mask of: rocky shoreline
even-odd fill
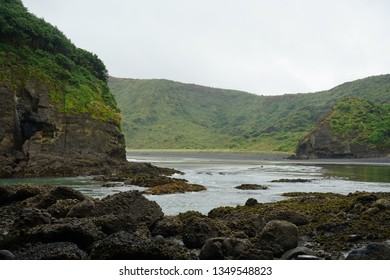
[[[0,259],[46,260],[53,259],[234,259],[242,260],[263,259],[390,259],[390,246],[387,242],[390,238],[390,193],[355,193],[347,195],[316,193],[290,193],[285,195],[290,198],[276,203],[259,203],[253,199],[249,199],[244,206],[215,208],[206,215],[194,211],[190,211],[174,216],[165,216],[157,203],[148,200],[138,191],[123,192],[100,199],[94,199],[68,187],[17,185],[0,186]]]

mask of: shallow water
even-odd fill
[[[344,164],[327,162],[326,164],[292,162],[287,160],[263,160],[263,155],[258,158],[254,155],[236,155],[210,154],[206,155],[198,154],[150,154],[132,153],[128,155],[128,161],[143,162],[150,162],[158,166],[174,168],[184,172],[184,176],[176,174],[172,177],[187,179],[189,182],[203,185],[207,187],[207,191],[195,193],[175,194],[160,196],[148,196],[148,198],[157,202],[162,208],[165,214],[171,215],[190,210],[195,210],[206,214],[212,209],[219,206],[230,206],[243,205],[248,198],[254,198],[261,202],[277,201],[286,198],[281,195],[287,192],[332,192],[346,194],[357,191],[390,192],[390,165],[384,164],[378,166],[370,164],[360,165],[349,163]],[[245,183],[251,183],[267,186],[268,190],[239,190],[234,187]],[[313,179],[311,183],[274,183],[270,181],[284,178],[289,179]]]
[[[225,154],[201,153],[128,153],[128,160],[134,162],[150,162],[158,166],[174,168],[186,174],[182,175],[176,174],[172,177],[186,179],[190,182],[203,185],[207,187],[206,191],[190,193],[157,196],[147,195],[149,199],[157,202],[161,207],[166,215],[173,215],[190,210],[194,210],[206,214],[212,209],[221,206],[231,206],[244,205],[247,199],[254,198],[261,202],[277,201],[286,198],[281,195],[287,192],[330,192],[346,194],[357,191],[390,192],[390,163],[377,164],[373,162],[329,162],[295,162],[281,159],[274,156],[267,157],[260,155]],[[20,183],[58,185],[70,186],[92,197],[101,198],[117,192],[131,190],[144,190],[140,187],[119,185],[115,187],[107,188],[102,187],[102,182],[95,182],[92,177],[78,177],[74,178],[50,178],[28,179],[0,179],[0,184],[16,184]],[[266,185],[268,190],[239,190],[234,187],[246,183]],[[274,183],[270,181],[284,178],[291,179],[313,179],[311,183]]]

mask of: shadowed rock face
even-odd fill
[[[29,81],[24,85],[16,89],[5,83],[0,83],[0,110],[1,114],[0,125],[0,177],[27,176],[51,176],[78,175],[89,173],[87,168],[96,166],[96,162],[125,161],[125,148],[124,137],[120,130],[119,126],[115,121],[103,122],[93,118],[87,114],[72,115],[61,113],[51,99],[48,87],[36,81]]]
[[[326,120],[322,120],[310,133],[306,138],[299,143],[296,152],[296,158],[303,159],[332,158],[352,158],[375,157],[380,156],[381,152],[366,145],[361,145],[353,143],[350,139],[342,138],[333,134]]]

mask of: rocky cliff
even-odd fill
[[[296,151],[296,157],[302,159],[325,158],[352,158],[375,157],[385,157],[390,151],[390,108],[388,104],[383,104],[379,105],[361,98],[351,97],[339,101],[333,108],[312,130],[299,144]]]
[[[92,118],[89,114],[69,115],[58,110],[56,104],[51,100],[49,88],[44,84],[30,80],[26,85],[15,89],[5,82],[0,83],[0,93],[1,97],[0,106],[1,115],[0,126],[0,143],[1,177],[22,176],[42,176],[77,175],[96,172],[96,168],[114,160],[125,160],[125,149],[124,138],[117,123],[113,121],[103,122]]]
[[[41,176],[66,176],[107,173],[111,173],[126,162],[124,137],[120,129],[120,116],[116,103],[107,86],[108,73],[103,63],[96,55],[76,47],[57,28],[29,13],[20,0],[8,0],[1,4],[0,11],[0,177]]]

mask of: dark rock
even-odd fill
[[[273,180],[270,182],[277,183],[305,183],[314,181],[311,179],[306,179],[299,178],[295,179],[281,179]]]
[[[127,216],[131,216],[132,220],[137,223],[143,223],[150,227],[151,227],[159,220],[163,218],[163,213],[160,207],[156,202],[148,200],[140,193],[136,191],[128,191],[119,193],[103,198],[99,203],[95,203],[95,208],[94,206],[89,215],[89,216],[93,217],[107,215],[114,213],[118,216],[121,215]]]
[[[163,259],[179,260],[182,259],[192,259],[195,257],[182,247],[173,244],[156,242],[154,240],[141,238],[134,234],[122,231],[109,236],[95,243],[92,247],[90,255],[92,259],[117,260],[140,260]]]
[[[207,260],[226,259],[233,259],[238,257],[242,252],[248,248],[248,244],[244,240],[233,238],[210,238],[205,244],[202,248],[199,257],[201,259]]]
[[[72,206],[66,216],[69,217],[82,218],[90,216],[92,212],[95,207],[95,205],[94,201],[88,198],[87,198],[82,201]]]
[[[39,225],[29,229],[21,231],[17,234],[9,235],[3,242],[7,248],[12,248],[19,247],[24,244],[31,243],[36,243],[40,242],[43,243],[72,242],[82,249],[87,249],[92,243],[105,237],[106,235],[102,233],[98,227],[92,222],[88,220],[80,220],[74,219],[72,220],[67,220],[57,224],[49,224]]]
[[[164,218],[157,222],[152,231],[153,235],[161,235],[164,237],[166,237],[180,235],[183,230],[184,225],[182,221],[177,217],[171,216],[165,216]]]
[[[250,198],[246,201],[245,206],[246,206],[250,207],[258,205],[258,201],[257,200],[253,198]]]
[[[249,248],[251,249],[244,250],[237,258],[237,260],[274,260],[274,255],[272,251],[270,250],[265,250],[253,248]]]
[[[297,226],[289,222],[285,221],[276,220],[272,220],[266,224],[264,228],[260,234],[260,239],[262,240],[271,241],[279,245],[283,248],[284,252],[292,249],[297,247],[299,239],[298,234],[298,230]]]
[[[16,259],[15,255],[11,252],[7,250],[0,250],[0,260],[11,260]]]
[[[240,185],[235,187],[236,189],[245,190],[265,190],[270,189],[266,186],[255,184],[242,184]]]
[[[183,214],[179,215],[179,217],[183,224],[183,230],[181,235],[184,243],[188,248],[202,248],[202,247],[208,239],[219,236],[220,231],[217,224],[211,219],[198,213],[199,212],[194,212],[190,211]]]
[[[281,258],[282,260],[286,260],[297,259],[299,256],[304,255],[311,255],[313,252],[309,249],[305,247],[298,247],[293,249],[292,249],[284,253]]]
[[[304,215],[298,212],[293,211],[289,210],[284,210],[276,209],[266,214],[265,218],[267,221],[276,220],[282,220],[287,221],[296,225],[297,226],[305,225],[310,223],[309,219]]]
[[[22,229],[29,228],[42,224],[50,224],[52,219],[51,215],[46,211],[44,210],[33,208],[21,208],[20,211],[19,215],[14,221],[14,225],[16,229]]]
[[[390,260],[390,245],[385,243],[371,243],[362,248],[355,250],[351,252],[347,255],[346,260]]]
[[[57,242],[59,243],[38,244],[27,246],[15,252],[17,259],[22,260],[86,260],[90,259],[87,253],[79,248],[78,248],[76,244],[68,242]]]

